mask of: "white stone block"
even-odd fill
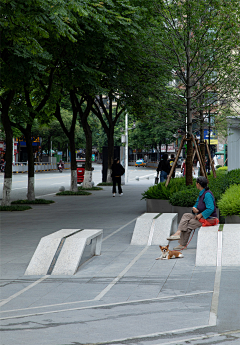
[[[178,213],[163,213],[162,215],[155,219],[153,219],[154,225],[154,229],[153,236],[152,240],[150,244],[153,245],[167,245],[168,243],[167,237],[168,237],[172,234],[173,234],[177,231],[178,223]]]
[[[240,224],[225,224],[223,228],[223,240],[222,259],[222,266],[240,266]]]
[[[199,231],[198,232],[197,247],[196,256],[196,266],[215,266],[217,265],[217,261],[218,239],[218,231],[219,225],[215,226],[207,227],[201,227]]]
[[[75,274],[77,270],[83,254],[86,245],[90,244],[92,239],[92,246],[91,251],[92,255],[100,255],[103,231],[102,229],[84,229],[84,230],[72,236],[68,237],[65,241],[61,251],[57,259],[56,263],[52,272],[52,275],[71,275]]]
[[[131,245],[161,245],[168,244],[167,237],[176,232],[177,228],[178,218],[178,213],[163,213],[161,214],[157,213],[145,213],[137,219],[134,230],[131,242]]]
[[[137,218],[131,242],[131,245],[147,245],[150,233],[153,220],[153,218],[159,215],[159,213],[144,213],[144,214]]]
[[[81,229],[63,229],[42,238],[41,239],[26,270],[25,275],[46,275],[59,245],[63,237],[67,236]]]

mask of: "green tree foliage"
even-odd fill
[[[238,28],[239,8],[239,1],[200,0],[198,1],[193,0],[177,1],[160,0],[156,5],[156,18],[157,24],[152,28],[159,48],[156,52],[157,56],[162,59],[162,67],[171,65],[172,71],[172,80],[176,87],[182,90],[182,102],[185,106],[187,119],[187,135],[189,139],[192,135],[192,117],[201,110],[209,109],[210,103],[207,95],[210,90],[217,91],[218,95],[222,95],[227,92],[230,84],[232,89],[238,86],[236,78],[236,71],[239,71],[239,54],[233,54],[235,48],[237,44]],[[188,142],[187,156],[186,183],[191,185],[192,181],[192,144],[190,140]],[[228,78],[232,76],[232,80]]]
[[[72,13],[72,5],[68,5],[68,1],[51,1],[47,0],[25,1],[2,0],[0,6],[1,15],[0,20],[1,48],[1,79],[2,79],[0,96],[1,106],[1,118],[6,136],[6,166],[2,205],[9,204],[10,200],[12,169],[12,130],[9,115],[10,108],[16,94],[20,92],[24,93],[29,92],[26,101],[33,121],[33,116],[38,109],[33,109],[31,101],[29,86],[32,82],[33,77],[39,79],[39,74],[47,73],[51,66],[51,55],[47,48],[47,44],[51,38],[60,39],[60,37],[68,37],[68,39],[75,40],[73,36],[75,33],[70,25],[74,20]],[[26,92],[21,91],[24,84]],[[32,177],[32,168],[30,174]]]

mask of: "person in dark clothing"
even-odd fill
[[[114,162],[112,166],[112,172],[113,190],[112,188],[113,197],[115,197],[116,191],[116,184],[118,184],[118,192],[121,197],[123,194],[121,184],[121,176],[125,173],[125,169],[123,167],[120,163],[120,162],[119,158],[115,158],[117,159],[114,159]]]
[[[160,178],[160,182],[164,182],[167,178],[169,174],[171,169],[170,164],[168,160],[168,156],[165,152],[165,154],[163,154],[162,159],[159,163],[157,170],[157,172],[158,174],[160,170],[161,171]]]
[[[171,240],[179,240],[179,245],[173,249],[177,250],[181,250],[185,248],[188,242],[188,240],[192,230],[202,226],[206,219],[210,225],[215,225],[218,223],[217,216],[215,200],[213,195],[208,186],[208,180],[204,177],[201,176],[197,178],[196,187],[199,191],[199,196],[195,204],[192,209],[192,213],[184,213],[179,224],[177,232],[166,239]]]

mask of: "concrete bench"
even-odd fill
[[[92,242],[91,253],[93,255],[101,255],[101,246],[102,242],[103,230],[86,229],[74,235],[67,238],[61,251],[59,255],[56,263],[52,271],[52,275],[60,275],[64,274],[67,275],[71,275],[75,274],[77,270],[83,254],[85,247]]]
[[[178,213],[145,213],[138,218],[135,225],[134,231],[132,236],[131,245],[167,245],[168,243],[167,237],[176,232],[178,223]]]
[[[89,245],[92,241],[91,255],[100,255],[101,251],[101,246],[103,233],[103,229],[63,229],[42,238],[41,239],[24,275],[45,275],[49,274],[59,275],[63,274],[72,275],[76,273],[78,267],[86,245]]]
[[[219,225],[210,227],[201,227],[198,233],[197,245],[196,258],[196,266],[240,266],[240,224],[225,224],[222,231],[219,231]]]
[[[240,224],[225,224],[222,231],[223,235],[222,242],[222,266],[240,266]]]

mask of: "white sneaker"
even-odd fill
[[[123,194],[122,192],[119,196],[121,197]]]
[[[115,197],[115,193],[113,193],[113,197]]]

